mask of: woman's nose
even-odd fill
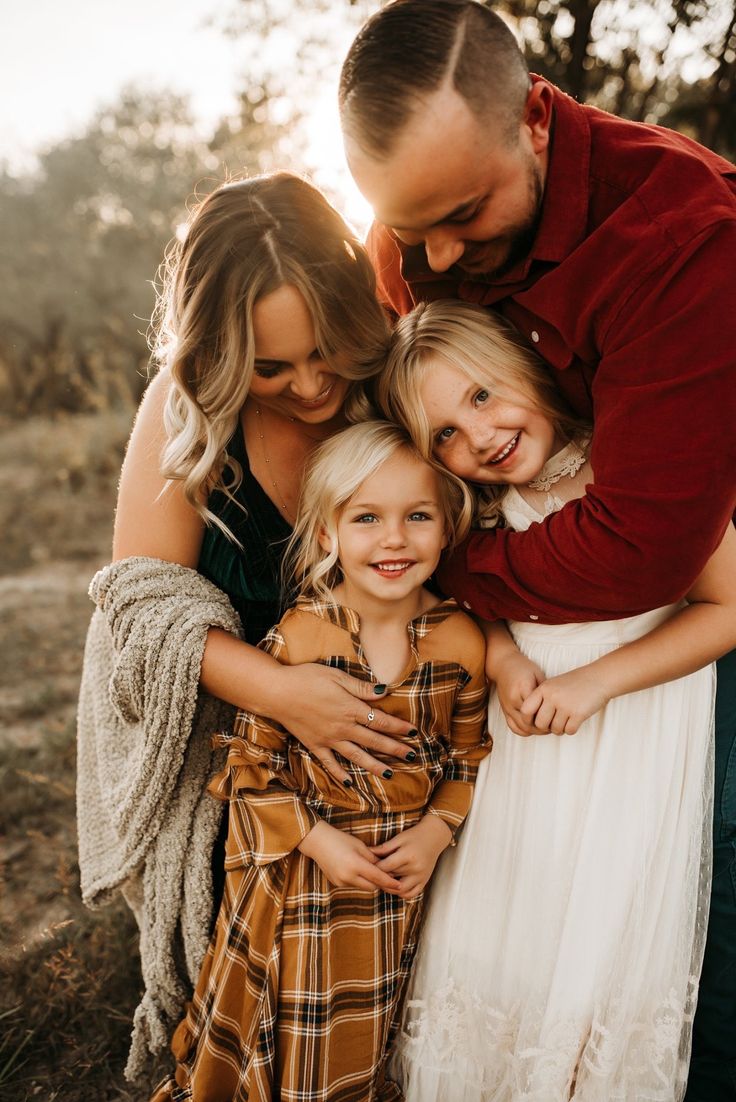
[[[313,401],[319,394],[324,387],[324,382],[319,364],[312,363],[294,365],[293,374],[290,384],[291,391],[299,398],[304,401]]]

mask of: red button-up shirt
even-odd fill
[[[552,369],[559,388],[578,412],[595,420],[591,460],[595,479],[584,497],[523,532],[475,532],[441,570],[442,588],[485,618],[533,619],[549,623],[623,617],[673,602],[685,594],[718,543],[736,506],[736,168],[688,139],[666,129],[628,122],[578,103],[555,89],[553,133],[540,228],[530,257],[500,280],[474,280],[458,269],[436,275],[428,268],[424,248],[401,245],[388,229],[375,223],[367,238],[382,298],[397,314],[407,313],[418,300],[457,297],[497,309],[524,334]]]

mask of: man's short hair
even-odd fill
[[[416,105],[448,81],[478,117],[486,119],[494,113],[501,124],[504,140],[513,145],[529,90],[529,75],[525,60],[509,27],[479,0],[393,0],[369,19],[354,40],[342,68],[338,95],[344,131],[369,153],[379,158],[389,156],[395,141]]]

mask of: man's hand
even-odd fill
[[[326,822],[322,821],[315,825],[298,846],[299,850],[318,865],[330,883],[339,888],[350,887],[374,893],[379,889],[395,894],[401,894],[401,885],[397,879],[379,868],[378,859],[362,841],[347,832],[335,828]]]
[[[537,687],[545,681],[545,676],[538,666],[516,649],[506,655],[500,660],[496,658],[493,664],[493,674],[488,671],[488,676],[495,680],[498,698],[510,730],[520,736],[527,736],[541,733],[534,724],[528,713],[522,710],[522,706]]]
[[[536,734],[547,733],[572,735],[577,733],[582,723],[608,703],[610,695],[602,678],[589,665],[544,681],[529,694],[520,709],[523,718]]]
[[[408,899],[421,893],[432,875],[438,858],[452,840],[452,832],[445,822],[435,814],[427,813],[415,826],[401,832],[383,844],[371,848],[371,852],[379,858],[378,869],[400,878],[400,885],[397,893],[401,898]]]

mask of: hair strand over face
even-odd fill
[[[220,519],[206,507],[207,495],[216,488],[231,496],[243,474],[226,450],[249,391],[254,361],[252,316],[256,301],[288,283],[302,293],[312,316],[317,340],[332,370],[358,384],[373,376],[382,366],[389,336],[388,321],[375,296],[375,277],[365,250],[344,221],[318,190],[298,176],[283,172],[223,184],[206,197],[192,212],[184,239],[170,245],[163,267],[163,287],[152,324],[154,360],[170,371],[172,381],[163,418],[167,435],[161,466],[165,478],[182,481],[185,497],[203,518],[234,538]]]

